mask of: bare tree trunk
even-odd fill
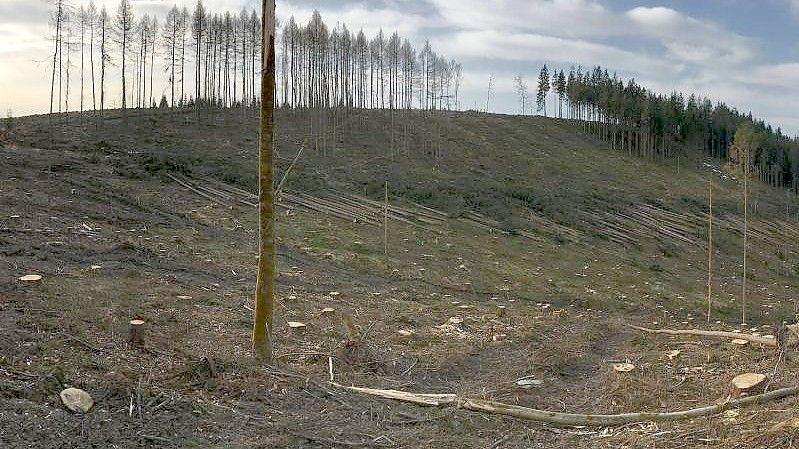
[[[122,109],[126,114],[126,108],[127,104],[126,99],[127,90],[126,75],[126,64],[127,42],[127,31],[122,30],[122,36],[123,34],[122,43]]]
[[[84,43],[85,33],[86,15],[84,10],[81,6],[80,16],[79,18],[81,38],[80,39],[81,52],[80,77],[80,112],[83,113],[84,109],[84,57],[85,41]]]
[[[385,185],[384,212],[384,255],[388,261],[388,183],[386,180]]]
[[[181,16],[181,49],[180,60],[181,64],[180,71],[181,80],[180,81],[180,101],[182,105],[185,105],[184,93],[185,73],[185,65],[186,31],[186,27],[188,23],[188,14],[184,11]]]
[[[744,179],[743,188],[744,186],[744,223],[743,246],[743,267],[742,290],[742,324],[746,324],[746,288],[747,268],[746,270],[747,252],[748,224],[748,188],[749,166],[749,148],[746,148],[745,158]]]
[[[175,69],[176,61],[175,63],[176,53],[176,26],[174,22],[171,24],[172,30],[172,38],[170,48],[170,54],[171,58],[170,69],[171,70],[170,75],[171,97],[171,105],[174,109],[175,105]]]
[[[510,416],[525,420],[544,422],[567,426],[616,426],[639,422],[660,422],[684,420],[717,414],[730,409],[743,407],[753,404],[758,404],[799,394],[799,386],[788,387],[738,399],[733,399],[717,404],[676,412],[650,412],[628,413],[609,415],[554,412],[549,410],[541,410],[481,399],[464,398],[454,394],[435,394],[411,393],[398,390],[386,390],[348,386],[332,383],[330,384],[336,387],[359,393],[423,406],[446,407],[455,406],[459,408],[482,413]]]
[[[152,108],[154,104],[153,91],[153,82],[154,62],[154,58],[156,50],[156,41],[158,33],[158,26],[157,21],[154,17],[152,24],[152,28],[151,45],[151,53],[150,76],[150,94],[148,97],[148,108]]]
[[[253,334],[253,348],[257,358],[267,362],[272,359],[272,348],[271,335],[273,331],[275,259],[274,230],[273,154],[274,137],[273,132],[274,122],[275,54],[275,0],[262,0],[262,34],[261,117],[259,143],[259,254]]]
[[[96,97],[95,72],[93,46],[95,34],[95,22],[96,16],[95,11],[93,4],[90,4],[89,20],[90,24],[90,63],[91,71],[92,93],[92,109],[97,110]]]
[[[65,112],[69,112],[69,103],[70,81],[71,48],[70,47],[72,44],[71,26],[69,20],[66,21],[67,30],[66,51],[67,51],[66,74],[65,96],[64,101],[65,99]]]
[[[708,227],[708,298],[708,303],[707,322],[710,323],[711,319],[711,311],[712,303],[711,288],[712,250],[712,218],[713,214],[712,205],[712,178],[709,182],[709,204]]]
[[[100,111],[102,112],[104,109],[104,101],[105,93],[104,89],[105,75],[105,70],[107,58],[105,47],[106,41],[107,16],[104,8],[101,13],[101,20],[100,24],[101,28],[101,57],[100,92]]]
[[[50,115],[55,111],[53,107],[55,88],[56,71],[59,59],[59,53],[61,42],[61,30],[63,10],[63,5],[61,1],[57,2],[56,20],[56,24],[55,47],[53,55],[53,66],[50,99]]]

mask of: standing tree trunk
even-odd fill
[[[91,71],[92,93],[92,109],[96,111],[97,107],[96,96],[95,71],[94,58],[94,50],[95,28],[97,14],[95,6],[93,2],[90,2],[88,12],[88,18],[90,30],[89,32],[90,36],[90,45],[89,54]]]
[[[707,322],[710,323],[711,319],[711,309],[712,305],[711,292],[711,284],[712,254],[712,213],[713,215],[712,206],[712,178],[709,182],[709,204],[708,227],[708,287],[708,297],[707,299],[708,303]]]
[[[153,108],[155,105],[153,94],[153,82],[154,62],[154,58],[156,51],[156,42],[158,34],[158,23],[157,18],[154,17],[151,24],[151,48],[150,79],[150,94],[148,98],[148,108]]]
[[[108,58],[106,50],[106,30],[108,18],[105,7],[103,7],[99,17],[99,23],[101,35],[100,58],[101,56],[100,67],[100,111],[103,112],[104,108],[104,104],[105,92],[104,88],[105,82],[105,69]]]
[[[58,65],[59,57],[58,58],[61,42],[61,28],[63,16],[63,4],[60,0],[57,4],[57,8],[55,20],[56,31],[55,36],[55,47],[53,55],[53,66],[50,99],[50,115],[55,111],[53,107],[55,88],[56,70]],[[60,106],[60,99],[59,101],[59,108]],[[60,77],[59,79],[59,85],[60,83]]]
[[[181,11],[181,27],[180,31],[181,39],[181,47],[180,60],[181,64],[180,71],[180,102],[181,106],[186,106],[184,86],[185,81],[186,43],[186,35],[188,26],[189,16],[188,10],[184,7]]]
[[[69,112],[69,105],[70,83],[70,76],[72,44],[72,25],[70,21],[70,17],[68,14],[64,24],[66,27],[67,36],[66,41],[66,48],[67,58],[65,72],[66,70],[66,82],[65,86],[64,107],[64,112]]]
[[[273,156],[274,132],[275,56],[275,0],[262,0],[262,33],[261,110],[261,117],[259,141],[259,254],[252,342],[256,357],[264,361],[269,361],[272,357],[272,346],[271,335],[273,331],[275,261],[274,228]]]
[[[749,156],[750,148],[746,147],[745,152],[744,183],[743,182],[744,210],[744,221],[743,244],[743,266],[742,289],[742,324],[746,324],[746,284],[747,272],[746,268],[747,254],[748,222],[748,188],[749,166]]]
[[[85,38],[86,14],[85,9],[81,6],[79,14],[79,24],[81,37],[80,38],[80,44],[81,48],[80,52],[81,56],[80,71],[80,112],[83,113],[84,111],[84,60]]]

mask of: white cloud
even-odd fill
[[[750,72],[740,79],[741,82],[764,86],[771,86],[791,89],[795,89],[799,82],[799,63],[782,63],[778,64],[757,66]]]
[[[580,39],[569,39],[538,34],[506,33],[490,30],[460,32],[444,36],[433,41],[434,46],[444,54],[461,59],[468,58],[472,60],[483,58],[508,60],[522,62],[553,62],[563,65],[606,66],[616,70],[630,73],[667,74],[675,75],[678,71],[672,64],[646,55],[620,49],[616,47]]]
[[[385,34],[389,35],[396,31],[403,37],[416,37],[421,29],[426,23],[426,19],[417,15],[405,13],[397,9],[377,8],[367,8],[364,4],[358,3],[341,8],[322,8],[318,9],[328,27],[333,28],[338,24],[345,24],[352,33],[363,29],[367,36],[373,36],[382,28]],[[292,2],[281,2],[280,7],[276,10],[279,21],[285,24],[292,15],[299,23],[305,23],[311,18],[314,8],[299,6]]]
[[[751,40],[735,33],[725,30],[713,22],[704,21],[688,16],[666,7],[636,7],[626,12],[625,17],[634,25],[630,28],[642,36],[657,40],[668,50],[670,56],[674,59],[692,63],[708,63],[712,60],[717,64],[740,63],[754,57],[754,49]]]
[[[612,11],[596,0],[500,0],[489,2],[478,0],[463,0],[456,2],[448,0],[431,0],[437,7],[446,24],[457,29],[491,31],[503,33],[527,33],[566,38],[596,40],[600,41],[622,37],[648,41],[661,45],[672,60],[691,63],[708,62],[708,58],[715,58],[717,63],[737,63],[751,58],[754,53],[753,44],[750,39],[725,29],[713,22],[696,19],[666,7],[637,7],[627,11]]]

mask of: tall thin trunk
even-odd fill
[[[82,10],[80,18],[81,38],[80,42],[81,48],[81,61],[80,68],[81,66],[80,83],[80,112],[82,113],[84,110],[84,53],[85,45],[84,41],[85,35],[85,15]]]
[[[62,4],[60,0],[57,5],[56,20],[56,24],[55,47],[53,55],[53,66],[50,99],[50,114],[52,114],[54,110],[53,106],[54,100],[55,88],[56,70],[58,65],[61,35],[62,15]]]
[[[748,220],[748,188],[749,166],[749,150],[747,147],[745,151],[744,186],[744,223],[743,246],[743,267],[742,290],[742,324],[746,324],[746,287],[747,271],[746,267],[747,257]]]
[[[172,36],[170,48],[171,62],[170,84],[171,86],[171,104],[174,109],[175,105],[175,72],[176,46],[177,32],[175,23],[173,20],[172,27]]]
[[[58,113],[62,112],[62,102],[63,94],[62,90],[63,82],[63,52],[64,48],[63,29],[59,33],[58,42],[58,84]],[[61,26],[63,28],[63,13],[62,11]]]
[[[185,75],[184,77],[185,69],[185,50],[186,42],[185,29],[182,29],[181,34],[181,48],[180,63],[181,61],[180,74],[181,78],[180,83],[180,96],[181,104],[185,104],[184,97],[185,94],[184,89]]]
[[[713,223],[712,196],[712,178],[709,181],[709,203],[708,226],[708,273],[707,298],[708,304],[707,321],[709,324],[711,320],[712,294],[711,286],[712,278],[711,272],[712,268],[712,227]]]
[[[95,27],[94,15],[91,15],[89,19],[90,19],[90,63],[91,71],[92,93],[92,109],[95,110],[97,109],[96,101],[95,70],[93,46],[95,34],[94,26]]]
[[[126,64],[127,42],[127,31],[123,29],[122,34],[122,107],[123,111],[126,111],[126,105],[127,107],[126,98],[127,91],[126,74]]]
[[[269,361],[272,357],[272,345],[271,336],[273,328],[275,276],[274,207],[273,175],[274,115],[275,59],[275,0],[263,0],[262,32],[263,38],[262,50],[261,95],[261,117],[259,141],[259,251],[254,320],[252,340],[254,352],[260,360]]]
[[[152,25],[153,27],[153,33],[151,37],[151,49],[150,80],[150,93],[148,97],[148,108],[152,108],[154,106],[153,89],[153,74],[155,65],[154,64],[154,58],[156,50],[155,51],[156,46],[155,45],[157,37],[157,33],[158,27],[156,19],[153,19]]]
[[[100,86],[100,111],[102,112],[104,109],[104,101],[105,93],[104,89],[105,75],[105,70],[107,57],[105,47],[105,38],[107,23],[107,17],[101,19],[101,51],[100,49],[101,57],[101,63]],[[104,15],[104,9],[103,12]]]
[[[68,24],[67,33],[66,49],[67,51],[66,74],[65,97],[65,112],[69,112],[69,104],[70,82],[70,78],[71,50],[70,46],[72,45],[72,37],[71,32],[72,28]]]

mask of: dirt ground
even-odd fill
[[[390,259],[382,258],[382,229],[307,210],[282,211],[278,220],[279,258],[276,364],[263,367],[252,362],[249,348],[256,253],[255,211],[245,206],[223,207],[161,176],[130,177],[128,169],[136,157],[12,146],[0,151],[0,448],[192,448],[341,448],[346,447],[435,448],[565,448],[792,447],[796,430],[767,433],[771,425],[796,416],[797,399],[787,399],[721,415],[676,423],[644,423],[611,428],[559,427],[455,409],[425,408],[363,396],[330,385],[327,363],[332,359],[335,379],[340,384],[436,393],[449,392],[556,411],[607,413],[688,409],[725,400],[729,379],[744,370],[774,374],[771,387],[796,385],[795,366],[777,365],[772,350],[754,345],[738,346],[722,340],[642,335],[624,324],[683,326],[683,318],[640,303],[621,311],[595,305],[550,286],[531,294],[499,286],[493,293],[477,289],[463,279],[479,277],[477,261],[469,276],[454,274],[457,268],[523,244],[520,237],[452,224],[443,235],[398,222],[391,224]],[[62,406],[57,393],[68,385],[88,390],[97,404],[85,415],[72,414]],[[146,345],[141,348],[128,344],[128,323],[133,317],[146,321]],[[421,270],[426,260],[451,263],[453,273],[436,277]],[[350,345],[341,316],[351,314],[362,342]],[[628,360],[637,366],[631,373],[617,373],[611,365]],[[542,383],[526,390],[515,381],[528,375]],[[306,323],[304,332],[290,331],[288,320]],[[41,282],[18,281],[25,274],[42,274]],[[760,323],[755,331],[774,334],[774,325]],[[323,307],[335,308],[333,315],[322,314]]]

